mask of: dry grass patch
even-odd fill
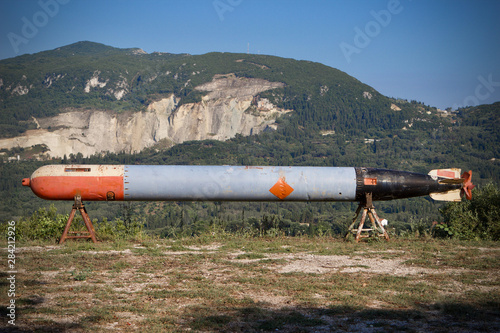
[[[397,241],[354,244],[328,238],[252,238],[229,236],[225,238],[189,238],[177,240],[145,240],[141,243],[97,244],[70,242],[66,245],[31,246],[27,243],[17,254],[19,271],[16,282],[17,328],[22,330],[96,332],[147,330],[153,332],[201,331],[206,332],[251,332],[270,331],[297,332],[364,331],[442,331],[443,327],[452,330],[473,331],[500,331],[499,245],[490,243],[466,243],[435,241]],[[7,284],[0,284],[0,294],[7,295]]]

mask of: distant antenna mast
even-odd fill
[[[249,43],[247,43],[247,54],[249,54]]]

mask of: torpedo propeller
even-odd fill
[[[471,200],[472,196],[471,190],[476,186],[472,183],[471,179],[472,177],[472,172],[471,170],[468,172],[464,172],[461,177],[463,180],[463,185],[461,191],[461,196],[465,195],[466,199]]]

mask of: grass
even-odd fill
[[[24,250],[16,254],[16,265],[19,271],[16,277],[16,302],[19,318],[15,325],[18,329],[48,331],[124,331],[177,332],[190,330],[207,332],[264,331],[304,332],[340,330],[349,331],[376,328],[386,331],[442,331],[444,326],[463,331],[500,330],[500,245],[495,243],[422,240],[394,240],[390,242],[348,243],[329,237],[297,237],[250,238],[227,235],[223,237],[200,237],[172,240],[146,239],[138,243],[127,242],[94,244],[78,241],[69,241],[61,246],[23,244]],[[0,295],[7,295],[8,285],[0,282]],[[392,265],[385,267],[378,265],[379,261]],[[6,273],[0,273],[0,278],[5,281]]]

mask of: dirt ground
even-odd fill
[[[229,332],[401,332],[500,332],[499,246],[461,246],[436,244],[417,246],[410,244],[333,244],[301,241],[297,245],[291,238],[276,245],[269,241],[257,246],[246,240],[234,243],[214,242],[206,244],[174,243],[164,244],[128,244],[118,249],[111,249],[107,246],[76,245],[68,246],[28,246],[17,248],[16,303],[16,326],[7,323],[6,300],[2,300],[2,329],[9,332],[54,331],[69,332],[106,331]],[[8,286],[2,282],[2,299],[8,294]]]

